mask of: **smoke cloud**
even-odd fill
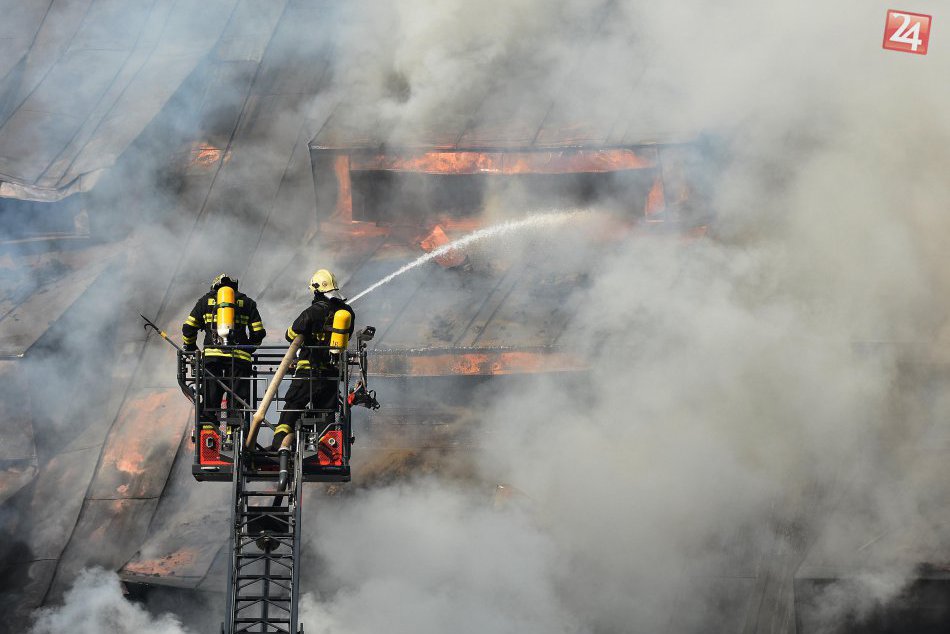
[[[583,305],[567,332],[577,333],[574,349],[591,363],[596,392],[567,392],[555,381],[512,394],[485,391],[485,428],[500,440],[481,453],[484,480],[516,483],[534,501],[540,527],[510,526],[508,537],[542,533],[565,568],[518,567],[542,587],[554,587],[544,611],[555,622],[567,613],[577,629],[604,631],[701,631],[728,618],[708,580],[749,573],[756,552],[800,539],[829,548],[823,563],[845,568],[848,533],[886,534],[911,525],[911,556],[903,544],[880,548],[861,562],[855,580],[835,585],[823,595],[819,626],[826,632],[896,596],[928,548],[948,541],[946,531],[934,531],[933,499],[944,487],[932,474],[914,472],[914,451],[935,414],[906,384],[906,344],[939,341],[947,309],[945,182],[949,120],[940,110],[946,88],[923,89],[932,73],[948,64],[944,55],[912,60],[879,49],[883,4],[769,6],[745,2],[653,4],[622,2],[592,10],[569,3],[430,8],[403,2],[353,16],[346,76],[362,78],[350,85],[398,144],[429,119],[472,110],[472,95],[499,94],[512,119],[559,96],[563,118],[633,132],[713,130],[724,143],[715,186],[715,239],[685,245],[629,238],[605,256],[595,244],[572,244],[593,263],[590,287],[579,290]],[[405,503],[376,495],[351,506],[350,526],[380,526],[374,505]],[[393,544],[366,539],[368,561],[385,561]],[[378,576],[351,570],[357,594],[366,598]],[[461,577],[484,574],[496,561],[479,559],[457,569]],[[452,505],[427,509],[431,523],[448,529]],[[329,618],[337,617],[353,594],[322,603]],[[420,604],[385,611],[414,623]],[[425,562],[436,557],[425,545],[404,542]],[[387,53],[374,58],[362,47],[371,43]],[[464,86],[446,94],[447,76]],[[556,269],[558,252],[544,257]],[[422,580],[408,571],[404,584]]]
[[[400,631],[432,631],[449,629],[462,632],[577,631],[577,623],[570,613],[557,607],[558,598],[552,581],[563,574],[563,563],[552,543],[527,514],[516,508],[493,509],[489,498],[438,480],[419,479],[364,493],[359,496],[331,499],[319,512],[312,532],[325,563],[319,567],[319,587],[328,589],[325,594],[307,596],[302,609],[303,620],[316,631],[371,632],[385,626]]]
[[[51,634],[68,630],[83,633],[114,632],[118,633],[187,634],[188,630],[183,628],[178,619],[169,613],[155,618],[142,607],[123,598],[119,579],[115,574],[101,569],[89,569],[80,573],[73,588],[65,594],[65,607],[40,610],[30,634]]]

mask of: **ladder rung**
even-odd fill
[[[233,602],[230,617],[234,634],[265,632],[273,634],[293,634],[290,616],[294,609],[297,539],[296,528],[301,483],[293,481],[286,491],[276,491],[280,474],[277,470],[279,456],[278,452],[264,452],[266,459],[255,461],[237,457],[238,475],[232,497],[236,507],[232,507],[234,523],[231,529],[234,541],[229,576],[232,580],[231,595]],[[262,551],[257,546],[263,536],[270,539],[269,552]],[[266,562],[268,573],[264,575],[261,562]],[[289,466],[293,469],[300,467],[291,460]],[[269,532],[269,527],[281,532]],[[283,574],[272,574],[278,570]]]
[[[290,619],[234,619],[234,623],[242,625],[248,625],[255,623],[262,625],[273,625],[276,623],[289,626],[290,624]]]
[[[288,516],[293,514],[293,510],[287,506],[262,506],[248,505],[246,501],[239,512],[239,516],[244,517],[250,517],[275,514],[279,514],[283,516]]]
[[[270,541],[272,545],[272,551],[284,548],[292,548],[293,535],[280,536],[273,534],[269,534]],[[253,535],[252,535],[247,537],[247,541],[242,540],[241,544],[235,547],[235,552],[243,551],[245,547],[255,543],[260,539]],[[253,553],[257,553],[259,551],[252,551]],[[264,552],[261,552],[261,556],[263,556]],[[284,554],[279,552],[275,554]]]
[[[256,618],[258,619],[244,618],[238,618],[240,619],[235,619],[235,623],[244,624],[258,623],[259,624],[271,624],[276,623],[285,624],[289,624],[289,619],[285,618],[269,619]]]
[[[257,579],[255,580],[245,581],[243,584],[239,583],[236,586],[236,590],[239,594],[242,592],[248,592],[258,589],[253,587],[257,584],[261,584],[265,579]],[[287,592],[291,592],[291,581],[280,581],[270,578],[266,581],[274,588],[278,588]]]
[[[262,599],[258,597],[248,598],[237,597],[235,601],[242,602],[248,602],[249,605],[237,606],[236,613],[244,613],[236,615],[248,617],[248,610],[257,607],[261,604],[266,604],[279,610],[287,611],[291,600],[289,595],[285,598],[274,598]],[[276,616],[284,616],[280,614]]]
[[[238,515],[242,517],[267,515],[274,514],[291,515],[294,511],[288,506],[269,506],[251,505],[247,503],[251,500],[247,500],[243,502]]]
[[[289,599],[281,604],[271,600],[265,601],[256,600],[243,607],[238,606],[235,612],[235,616],[250,618],[243,612],[248,611],[251,613],[266,603],[268,607],[278,612],[274,616],[286,617],[286,613],[290,613],[290,602]]]
[[[259,620],[248,623],[239,623],[235,620],[234,634],[251,633],[254,626],[261,626],[262,629],[254,629],[253,633],[261,632],[265,632],[269,634],[291,634],[289,623],[285,625],[279,625],[274,622],[267,622]]]
[[[286,540],[292,540],[294,536],[292,533],[268,533],[268,535],[273,541],[277,542],[281,545],[289,546],[290,545],[289,541],[283,541]],[[253,544],[255,544],[259,537],[255,536],[242,536],[243,538],[239,547],[247,546]]]
[[[235,616],[246,616],[253,613],[265,605],[269,608],[279,612],[274,613],[275,616],[284,616],[284,613],[290,613],[290,598],[283,601],[276,601],[272,599],[264,600],[254,600],[249,602],[245,605],[237,605],[234,611]],[[237,602],[244,601],[238,597]]]

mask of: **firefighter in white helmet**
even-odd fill
[[[319,269],[311,276],[309,288],[314,292],[311,305],[302,311],[285,333],[286,341],[293,341],[297,335],[302,335],[304,340],[297,359],[294,378],[288,391],[270,448],[277,450],[285,436],[292,432],[294,425],[308,405],[315,410],[336,410],[339,401],[338,380],[340,369],[337,364],[339,355],[346,351],[337,351],[328,347],[336,330],[343,338],[344,343],[353,332],[356,315],[340,292],[336,277],[328,269]],[[337,324],[349,322],[348,328],[334,328],[335,319]]]
[[[211,282],[211,290],[199,299],[182,326],[184,348],[186,352],[196,351],[198,333],[204,330],[204,365],[206,372],[220,378],[223,383],[238,396],[247,401],[249,396],[252,355],[254,348],[260,344],[267,335],[255,301],[238,290],[238,279],[223,272]],[[217,381],[209,378],[204,381],[204,397],[198,420],[215,427],[219,425],[218,416],[225,391]],[[228,396],[228,409],[242,409],[241,404]]]

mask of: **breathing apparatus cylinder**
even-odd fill
[[[216,301],[217,309],[217,332],[218,336],[225,340],[229,338],[234,331],[235,315],[235,292],[233,288],[229,286],[221,286],[217,291]]]
[[[341,310],[336,311],[333,320],[333,330],[329,342],[331,354],[337,354],[346,348],[348,344],[349,337],[348,333],[351,325],[352,315],[348,310]]]

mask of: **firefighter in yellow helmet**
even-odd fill
[[[212,280],[210,291],[199,298],[182,327],[184,349],[188,352],[197,350],[198,332],[204,331],[204,363],[206,372],[220,378],[226,386],[247,402],[249,397],[252,354],[254,350],[265,338],[266,332],[255,301],[238,290],[238,279],[223,272]],[[199,420],[217,427],[222,398],[226,393],[218,382],[209,378],[204,381],[204,399],[200,406]],[[228,397],[228,409],[240,409],[242,405]]]
[[[332,379],[339,376],[338,357],[328,348],[333,330],[334,319],[338,311],[347,311],[350,317],[347,336],[352,335],[355,321],[355,313],[342,296],[336,278],[329,270],[319,269],[313,275],[309,283],[314,296],[311,305],[301,312],[284,334],[287,341],[293,341],[297,335],[303,335],[304,340],[298,356],[294,378],[288,390],[272,443],[272,449],[276,450],[285,436],[292,432],[294,425],[308,405],[317,410],[336,410],[339,401],[338,380]],[[317,349],[307,348],[315,345]]]

